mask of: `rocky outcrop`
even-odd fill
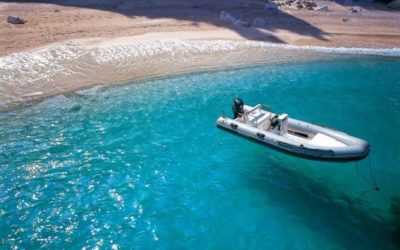
[[[7,18],[7,22],[11,24],[24,24],[26,21],[19,17],[9,16]]]
[[[314,10],[317,6],[317,4],[313,1],[315,0],[273,0],[273,2],[266,5],[275,4],[276,8],[284,7],[284,6],[293,8],[300,9]]]
[[[327,12],[328,10],[328,6],[324,6],[316,9],[315,10],[323,12]]]
[[[388,4],[388,8],[389,7],[393,9],[400,9],[400,0],[394,0]]]
[[[358,6],[354,6],[349,9],[350,11],[350,13],[359,13],[363,10]]]
[[[304,8],[303,4],[301,0],[296,0],[294,3],[294,4],[297,9],[301,9]]]
[[[309,10],[314,10],[315,7],[317,7],[317,4],[312,0],[304,0],[303,3],[304,7]]]

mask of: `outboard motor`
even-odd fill
[[[235,98],[233,102],[232,108],[234,117],[235,120],[238,117],[243,115],[244,113],[244,104],[243,100],[239,98]]]

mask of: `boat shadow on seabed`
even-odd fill
[[[347,249],[353,249],[356,243],[361,249],[391,249],[396,248],[400,249],[400,196],[391,198],[391,207],[392,219],[388,220],[381,217],[375,213],[370,213],[362,208],[363,201],[339,191],[333,192],[327,188],[322,183],[307,176],[298,171],[291,169],[290,166],[284,166],[276,159],[266,157],[267,161],[259,165],[259,169],[256,170],[257,174],[250,174],[244,178],[248,180],[250,188],[259,190],[267,196],[268,203],[274,206],[283,207],[289,214],[295,218],[301,218],[301,223],[303,223],[312,230],[320,233],[334,244],[338,244]]]
[[[400,196],[395,196],[391,197],[391,213],[392,211],[394,229],[392,233],[392,241],[399,250],[400,248]]]

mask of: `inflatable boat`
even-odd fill
[[[253,107],[244,104],[240,98],[236,98],[232,106],[234,117],[230,119],[223,114],[216,122],[218,127],[253,140],[261,144],[275,148],[282,151],[307,158],[334,161],[347,161],[363,159],[369,154],[370,148],[367,141],[351,136],[343,132],[291,118],[286,114],[273,113],[262,109],[262,105],[259,104]]]

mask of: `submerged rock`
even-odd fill
[[[76,111],[81,109],[81,107],[78,103],[71,99],[63,95],[59,95],[59,96],[52,97],[45,100],[38,104],[36,107],[41,109],[48,110],[61,110],[72,111]]]
[[[22,24],[26,23],[26,21],[19,17],[9,16],[7,18],[7,22],[11,24]]]
[[[76,91],[76,93],[78,96],[87,97],[92,97],[97,96],[102,89],[103,87],[102,85],[98,85],[98,86],[93,87],[89,89],[87,89]]]

